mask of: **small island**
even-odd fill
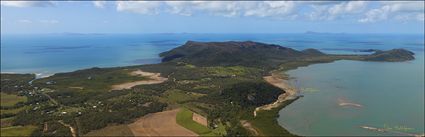
[[[157,136],[163,135],[204,136],[296,136],[279,126],[276,120],[279,110],[299,98],[297,90],[284,82],[289,78],[282,73],[303,66],[320,63],[327,63],[339,60],[373,61],[386,62],[397,62],[414,60],[414,53],[404,49],[394,49],[385,51],[377,50],[371,50],[375,53],[367,55],[345,55],[327,54],[315,49],[307,49],[300,51],[278,45],[250,41],[206,42],[187,41],[184,45],[160,54],[163,62],[156,64],[107,68],[93,68],[64,73],[58,73],[48,77],[36,79],[34,74],[1,74],[1,127],[12,126],[19,129],[2,128],[2,132],[9,132],[19,130],[35,136],[140,136],[152,135]],[[154,128],[158,126],[166,126],[168,130]]]

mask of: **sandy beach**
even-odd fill
[[[131,71],[130,75],[135,76],[147,77],[149,79],[147,80],[143,80],[130,82],[114,85],[112,85],[112,89],[110,90],[115,90],[130,89],[135,86],[139,85],[150,84],[158,84],[163,82],[169,79],[167,78],[162,77],[161,78],[160,73],[157,73],[145,72],[141,70],[137,70],[132,72]]]
[[[256,112],[260,110],[269,110],[277,107],[283,102],[288,100],[295,99],[297,96],[299,91],[293,86],[289,84],[289,81],[283,78],[277,74],[272,73],[272,75],[263,77],[264,80],[269,83],[276,87],[277,87],[285,91],[285,93],[281,94],[276,101],[270,104],[264,105],[256,108],[254,112],[254,116],[256,116]]]
[[[363,107],[361,104],[355,103],[352,102],[347,100],[347,99],[342,98],[338,98],[338,105],[344,107],[344,106],[353,107],[359,108]]]

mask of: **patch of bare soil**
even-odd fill
[[[197,134],[183,127],[176,123],[176,116],[179,111],[179,109],[175,109],[173,110],[165,111],[146,115],[139,119],[133,123],[128,125],[128,126],[135,136],[198,136]]]
[[[123,124],[124,125],[108,125],[107,127],[100,129],[91,131],[84,135],[81,136],[92,137],[130,137],[134,136],[132,132],[129,128],[128,126]]]
[[[67,88],[76,89],[83,90],[85,88],[83,87],[69,87]]]
[[[192,118],[192,120],[198,123],[207,127],[208,125],[207,118],[203,117],[203,116],[196,113],[193,113]]]
[[[146,72],[139,70],[129,73],[133,76],[139,76],[146,77],[149,79],[147,80],[143,80],[130,82],[114,85],[112,85],[112,89],[110,90],[117,90],[130,89],[135,86],[139,85],[154,84],[158,84],[163,82],[169,79],[167,78],[162,77],[161,78],[160,73],[156,73]]]

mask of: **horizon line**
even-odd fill
[[[42,33],[2,33],[1,31],[0,35],[5,35],[26,34],[53,34],[72,35],[100,35],[121,34],[309,34],[313,35],[328,34],[419,34],[424,35],[425,33],[417,33],[397,32],[388,33],[384,32],[366,32],[362,33],[356,32],[321,32],[311,31],[308,31],[304,32],[142,32],[138,33],[134,32],[108,32],[104,33],[94,32],[83,32],[85,33],[79,32],[62,32]]]

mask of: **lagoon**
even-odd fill
[[[318,135],[319,136],[336,136],[340,135],[357,136],[396,135],[405,135],[407,134],[385,133],[365,129],[360,126],[365,126],[386,129],[391,131],[418,134],[424,134],[424,56],[423,52],[416,52],[415,60],[406,62],[396,62],[398,63],[384,62],[340,61],[324,64],[317,64],[292,70],[286,73],[293,77],[292,83],[299,88],[304,96],[280,111],[278,120],[279,124],[293,133],[304,136]],[[349,103],[356,105],[343,105]]]

